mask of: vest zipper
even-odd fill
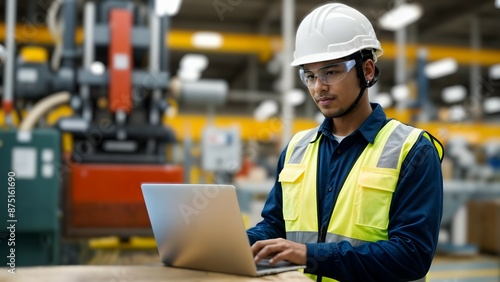
[[[327,227],[328,226],[322,226],[319,228],[318,243],[324,243],[326,241]],[[318,275],[316,278],[316,282],[322,282],[322,276]]]
[[[318,239],[318,243],[324,243],[326,240],[327,230],[327,226],[321,226],[319,232]]]

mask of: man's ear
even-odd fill
[[[375,75],[375,65],[373,61],[374,60],[368,59],[367,60],[363,62],[363,71],[366,81],[372,81]]]

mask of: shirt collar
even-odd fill
[[[370,115],[361,125],[358,129],[351,134],[355,134],[358,132],[370,143],[374,142],[376,136],[382,127],[385,125],[387,117],[382,108],[379,104],[374,103],[370,103],[373,111]],[[318,140],[320,135],[324,135],[333,138],[332,130],[333,124],[333,120],[330,118],[325,118],[321,125],[319,126],[318,133],[314,139],[311,143],[313,143]]]

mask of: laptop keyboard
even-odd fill
[[[260,261],[260,262],[256,264],[258,272],[260,270],[262,270],[276,268],[287,266],[292,266],[293,264],[287,261],[281,261],[273,265],[270,265],[268,259],[264,259]]]

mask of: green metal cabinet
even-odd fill
[[[60,219],[61,213],[60,204],[62,181],[61,168],[62,164],[61,157],[61,134],[56,129],[38,129],[25,136],[14,130],[0,130],[0,181],[1,185],[0,202],[0,257],[1,264],[4,268],[9,261],[7,257],[11,252],[11,248],[15,248],[15,266],[44,265],[58,264],[60,253]],[[9,187],[8,180],[9,172],[15,172],[15,187],[15,218],[9,217],[8,203]],[[8,246],[9,239],[15,234],[15,246]],[[15,230],[14,234],[7,227],[15,224]]]

